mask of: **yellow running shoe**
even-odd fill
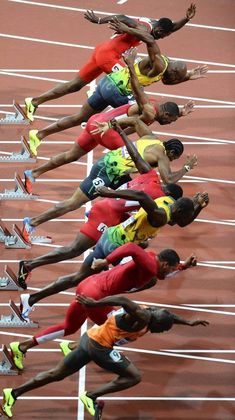
[[[12,388],[6,388],[4,389],[3,390],[3,400],[2,409],[5,414],[10,418],[12,418],[13,415],[11,409],[15,402],[15,400],[12,395]]]
[[[28,97],[26,98],[25,99],[25,103],[26,115],[27,117],[31,122],[34,121],[34,116],[33,116],[35,112],[37,107],[34,106],[32,102],[32,100],[33,98]]]
[[[23,370],[24,369],[23,362],[24,357],[24,353],[20,351],[19,346],[20,343],[18,342],[11,342],[9,346],[10,346],[12,357],[15,365],[19,370]]]
[[[59,344],[61,349],[61,350],[64,355],[65,356],[66,356],[73,351],[69,348],[69,342],[67,341],[63,341]]]
[[[39,146],[41,142],[37,135],[38,134],[38,130],[30,130],[29,133],[29,143],[31,152],[36,156],[37,156],[37,149]]]
[[[91,415],[92,416],[96,415],[95,414],[95,404],[94,400],[90,398],[87,396],[87,392],[86,392],[79,397],[80,399],[83,403],[87,410]]]

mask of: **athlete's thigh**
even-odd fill
[[[98,365],[103,368],[107,370],[115,373],[121,376],[126,376],[126,370],[131,362],[122,354],[118,351],[111,348],[107,348],[100,345],[96,342],[94,340],[90,340],[91,343],[90,348],[90,355],[93,361]]]
[[[80,188],[87,197],[91,200],[92,200],[98,196],[96,189],[97,187],[102,186],[110,186],[110,181],[107,175],[105,167],[105,163],[103,158],[101,158],[93,165],[89,175],[80,185]]]
[[[88,346],[88,339],[86,334],[83,334],[83,335],[80,340],[78,347],[66,356],[63,361],[66,368],[71,372],[70,374],[78,371],[79,370],[88,363],[91,359],[89,355],[88,349],[87,344]]]

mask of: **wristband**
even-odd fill
[[[97,23],[100,24],[101,22],[101,18],[99,18]]]
[[[185,172],[189,172],[191,168],[190,167],[189,165],[184,165],[184,167],[183,168],[187,171]]]

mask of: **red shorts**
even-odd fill
[[[117,225],[122,221],[121,218],[120,212],[116,212],[112,209],[107,208],[104,213],[104,206],[102,202],[97,201],[91,209],[88,220],[82,227],[80,230],[81,233],[87,236],[95,241],[99,240],[101,236],[108,227]]]
[[[115,130],[112,129],[108,130],[101,138],[101,134],[97,134],[93,135],[90,132],[96,128],[94,124],[95,121],[99,120],[96,114],[89,119],[84,130],[81,134],[76,141],[81,148],[88,153],[90,151],[94,149],[97,145],[101,145],[106,148],[110,150],[114,150],[120,147],[124,146],[123,140],[120,136]]]
[[[79,71],[79,75],[82,79],[88,83],[95,79],[99,76],[104,72],[108,74],[112,72],[112,71],[116,71],[124,67],[124,63],[121,60],[120,53],[116,52],[117,51],[111,49],[107,50],[107,46],[102,44],[96,47],[88,63],[82,67],[83,68]]]

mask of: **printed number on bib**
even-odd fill
[[[112,72],[116,72],[123,69],[123,66],[118,63],[116,63],[112,68]]]
[[[121,359],[121,354],[116,350],[112,350],[109,354],[111,358],[114,362],[119,362]]]
[[[96,178],[92,181],[93,185],[95,188],[103,186],[105,186],[105,184],[104,180],[99,177]]]
[[[103,233],[107,230],[108,226],[106,224],[102,223],[100,223],[97,228],[98,231],[102,233]]]

